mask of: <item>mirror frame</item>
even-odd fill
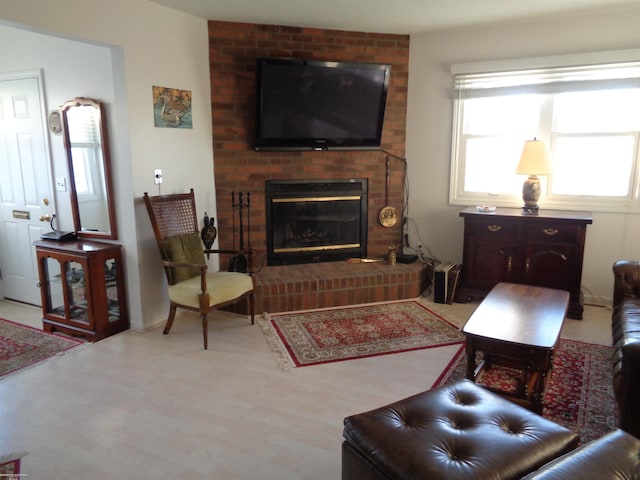
[[[102,102],[91,98],[77,97],[66,102],[60,106],[60,110],[62,118],[64,145],[67,157],[71,208],[73,217],[74,229],[79,238],[98,238],[114,240],[118,238],[113,190],[113,186],[105,110]],[[70,109],[79,106],[89,106],[98,109],[100,121],[100,132],[101,150],[103,163],[106,199],[110,232],[82,230],[82,226],[75,180],[71,147],[67,118],[67,114]]]

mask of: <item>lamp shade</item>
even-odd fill
[[[519,163],[518,163],[516,171],[517,174],[533,175],[549,175],[551,172],[551,164],[549,151],[544,142],[535,138],[526,142],[523,148]]]

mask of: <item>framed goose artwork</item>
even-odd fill
[[[154,126],[162,128],[193,128],[191,107],[192,103],[192,92],[188,90],[183,90],[172,88],[153,86]]]

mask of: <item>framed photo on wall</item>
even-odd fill
[[[191,107],[192,103],[192,92],[188,90],[183,90],[157,86],[152,86],[153,93],[154,125],[160,128],[193,128]]]

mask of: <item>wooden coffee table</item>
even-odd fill
[[[462,330],[466,337],[467,372],[466,377],[475,381],[482,370],[496,364],[520,370],[520,381],[516,392],[507,392],[493,388],[488,388],[521,404],[538,413],[542,413],[544,392],[552,367],[554,349],[557,345],[569,302],[569,293],[561,290],[511,283],[499,283],[490,292],[467,321]],[[476,365],[476,354],[480,350],[483,354],[483,359]]]

